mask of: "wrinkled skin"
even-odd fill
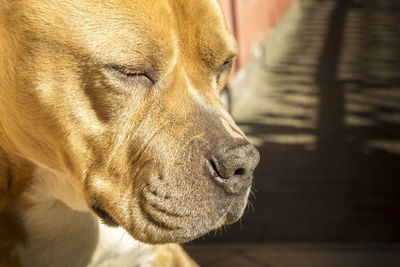
[[[236,42],[227,28],[216,0],[189,1],[185,0],[95,1],[74,0],[70,1],[15,1],[12,5],[2,0],[2,11],[9,15],[1,22],[19,37],[3,36],[1,51],[7,50],[7,45],[15,47],[15,53],[3,57],[5,69],[0,71],[3,84],[0,88],[1,143],[5,151],[67,174],[89,207],[108,224],[122,226],[138,240],[149,243],[182,242],[191,240],[225,224],[233,223],[242,215],[251,186],[251,179],[233,194],[228,193],[212,179],[215,174],[209,160],[235,146],[250,146],[219,100],[219,94],[225,84],[237,51]]]

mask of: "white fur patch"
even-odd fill
[[[99,244],[97,248],[92,261],[89,267],[105,267],[124,266],[128,267],[141,266],[145,267],[150,266],[154,258],[154,254],[153,247],[135,240],[122,228],[112,228],[100,223],[99,227],[100,233]]]

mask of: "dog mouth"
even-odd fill
[[[100,217],[103,222],[108,225],[113,227],[117,227],[120,226],[118,222],[112,217],[110,213],[109,213],[104,209],[97,204],[93,204],[95,203],[91,204],[91,208],[98,217]]]
[[[241,196],[229,197],[224,200],[222,205],[213,205],[211,201],[203,202],[204,205],[191,205],[187,202],[183,203],[177,199],[171,198],[166,199],[162,197],[159,196],[155,198],[155,193],[150,191],[145,188],[142,192],[142,201],[139,202],[140,212],[147,224],[147,231],[146,236],[141,240],[144,242],[157,243],[170,242],[177,242],[181,243],[188,242],[209,232],[217,229],[225,225],[233,224],[241,217],[246,206],[249,192],[244,192]],[[156,237],[151,233],[158,233]],[[163,198],[163,202],[159,199]]]
[[[183,202],[180,198],[168,195],[164,195],[160,192],[153,192],[146,187],[141,191],[141,195],[138,199],[137,205],[132,206],[131,214],[137,214],[133,217],[125,218],[115,217],[105,209],[108,208],[95,200],[90,201],[90,208],[105,225],[112,227],[123,227],[136,239],[145,243],[154,244],[173,242],[183,243],[188,242],[220,227],[234,223],[240,218],[246,205],[248,196],[247,193],[234,197],[230,197],[224,200],[223,204],[217,205],[212,201],[207,201],[202,204],[187,201]]]

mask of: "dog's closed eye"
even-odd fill
[[[123,82],[135,85],[140,84],[145,86],[146,87],[150,88],[154,86],[156,82],[154,78],[152,75],[145,71],[139,70],[135,70],[127,68],[123,66],[113,65],[106,65],[105,64],[104,69]]]
[[[217,77],[217,81],[218,83],[222,75],[229,73],[231,71],[233,64],[233,62],[234,58],[230,58],[225,61],[224,62],[218,69]]]

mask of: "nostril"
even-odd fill
[[[254,146],[247,144],[243,145],[238,145],[218,154],[210,159],[208,159],[207,169],[213,181],[223,188],[227,194],[238,194],[248,189],[251,184],[253,177],[252,173],[259,161],[259,155]]]
[[[240,176],[245,174],[246,172],[247,171],[243,168],[239,168],[235,170],[234,175]]]
[[[239,168],[235,169],[231,168],[231,171],[228,170],[230,169],[223,166],[221,166],[213,160],[211,160],[213,159],[209,160],[212,170],[217,176],[223,179],[228,179],[234,176],[242,176],[246,174],[247,174],[247,172],[245,168]]]
[[[219,177],[224,178],[218,170],[218,168],[214,160],[209,160],[209,161],[211,165],[213,170]]]

